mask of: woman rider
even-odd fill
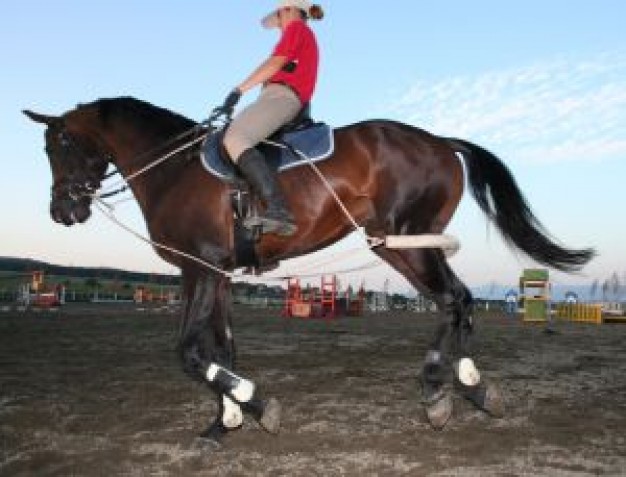
[[[284,196],[273,171],[269,168],[263,155],[255,146],[295,118],[302,109],[310,102],[316,83],[319,58],[315,35],[306,23],[307,18],[320,19],[324,16],[321,7],[306,0],[280,0],[277,9],[266,16],[261,22],[265,28],[280,27],[281,37],[270,57],[254,70],[247,79],[237,86],[227,97],[223,105],[215,110],[219,114],[231,115],[235,106],[243,94],[262,83],[262,90],[258,98],[233,119],[224,136],[224,146],[229,155],[251,186],[263,199],[267,206],[254,223],[262,226],[262,233],[274,233],[285,236],[293,235],[297,229],[294,217],[288,209]]]

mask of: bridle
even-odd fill
[[[166,149],[180,140],[193,136],[191,141],[171,150],[137,170],[124,176],[117,167],[112,171],[100,177],[94,169],[100,164],[114,164],[115,155],[108,153],[95,156],[86,152],[76,140],[72,134],[64,127],[57,135],[58,142],[61,149],[61,159],[70,172],[67,176],[52,185],[52,198],[59,198],[68,197],[75,201],[88,198],[106,199],[128,190],[129,182],[182,151],[186,150],[204,139],[211,132],[207,132],[207,124],[201,123],[167,140],[163,143],[135,157],[130,165],[138,163],[146,158]],[[122,176],[119,182],[105,191],[100,190],[102,182],[116,175]],[[79,171],[83,172],[79,176]]]
[[[65,194],[73,201],[96,200],[98,208],[111,220],[131,234],[156,248],[162,249],[195,262],[224,276],[236,279],[236,274],[220,268],[203,259],[161,243],[156,242],[142,235],[120,222],[113,214],[113,207],[102,200],[127,190],[129,182],[152,169],[177,154],[200,142],[220,128],[214,124],[218,116],[212,115],[209,119],[168,140],[164,143],[134,158],[132,162],[136,163],[181,140],[192,136],[192,139],[177,147],[124,177],[118,169],[100,177],[92,170],[99,165],[114,163],[114,155],[95,156],[87,154],[65,127],[58,134],[59,143],[66,161],[75,163],[82,159],[88,166],[88,173],[77,180],[70,175],[52,186],[53,199],[56,195]],[[305,159],[317,174],[355,229],[365,240],[366,248],[372,249],[386,244],[388,240],[369,236],[361,229],[329,183],[316,166],[305,156],[295,151]],[[425,242],[418,247],[450,247],[450,238],[442,235],[434,236],[423,236]],[[102,181],[120,173],[122,186],[107,192],[99,191]],[[267,277],[264,281],[283,281],[285,276],[280,277]],[[369,264],[365,267],[358,267],[354,271],[369,268],[374,264]],[[264,141],[280,148],[286,145]],[[459,248],[455,238],[452,253]],[[298,274],[299,277],[319,276],[319,274],[304,275]],[[441,243],[433,243],[434,239],[442,239]],[[75,170],[83,169],[72,163]],[[228,121],[222,127],[227,127]]]
[[[101,183],[106,177],[100,177],[96,170],[98,165],[107,164],[113,160],[113,155],[107,154],[102,157],[87,153],[83,147],[79,144],[67,129],[64,127],[57,134],[57,138],[60,149],[60,159],[63,163],[69,172],[61,179],[53,183],[51,193],[53,199],[61,200],[65,198],[69,198],[76,202],[92,196],[99,188]]]

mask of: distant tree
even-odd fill
[[[407,302],[408,301],[406,297],[405,296],[398,293],[394,293],[391,298],[391,302],[395,308],[406,308]]]
[[[610,286],[610,284],[609,279],[607,279],[603,282],[602,287],[602,298],[605,303],[608,300],[607,295],[608,297],[608,293]]]
[[[396,302],[403,302],[405,299],[406,298],[402,295],[398,293],[393,293],[392,296],[393,301]]]
[[[595,301],[595,298],[599,288],[599,281],[600,280],[596,279],[591,283],[589,294],[592,301]]]
[[[354,291],[352,285],[350,284],[347,289],[346,292],[347,296],[350,298],[352,298],[354,295]]]
[[[85,286],[87,286],[89,288],[97,288],[100,284],[98,280],[94,277],[90,277],[86,279],[85,280]]]
[[[617,302],[620,291],[620,281],[617,272],[614,272],[611,277],[610,280],[610,290],[612,294],[615,301]]]

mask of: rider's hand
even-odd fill
[[[237,88],[236,88],[230,92],[224,101],[223,105],[218,107],[213,110],[212,115],[215,117],[223,115],[229,118],[233,115],[234,108],[240,99],[242,95],[241,91]]]

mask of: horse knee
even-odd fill
[[[206,380],[206,371],[213,362],[223,363],[228,366],[232,363],[232,358],[226,350],[219,350],[210,334],[206,331],[201,329],[195,329],[186,334],[179,344],[178,348],[178,352],[183,368],[184,372],[195,380],[203,381]]]
[[[196,381],[204,381],[205,377],[204,375],[209,363],[206,358],[202,356],[202,354],[198,346],[193,344],[185,346],[179,346],[178,352],[180,361],[181,361],[183,372]]]

